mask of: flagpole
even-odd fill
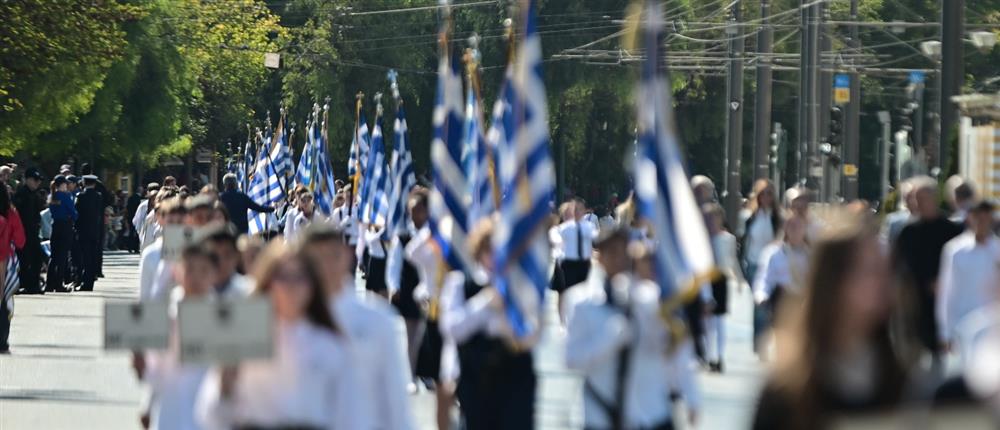
[[[360,150],[361,146],[359,129],[360,125],[360,115],[362,107],[364,94],[359,91],[356,95],[356,99],[355,134],[355,146],[354,151],[357,156],[355,163],[355,174],[352,179],[352,185],[349,191],[348,208],[348,215],[351,216],[353,211],[355,192],[358,185],[360,174]]]

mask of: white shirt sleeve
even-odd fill
[[[464,295],[464,275],[458,272],[452,272],[445,278],[440,304],[441,313],[440,322],[440,327],[443,335],[450,337],[460,344],[473,336],[476,332],[485,328],[489,322],[491,315],[488,297],[478,294],[466,301]]]
[[[763,250],[752,287],[756,304],[761,304],[769,299],[774,289],[774,273],[776,256],[780,253],[780,248],[773,246],[768,246]]]
[[[392,315],[392,319],[386,319],[379,336],[379,349],[384,360],[382,369],[379,373],[383,378],[375,389],[378,393],[379,406],[385,418],[384,423],[388,429],[410,430],[415,428],[410,406],[410,401],[407,387],[410,377],[409,359],[407,353],[403,348],[396,330],[396,325],[399,319],[398,315]],[[340,427],[344,428],[363,428],[361,427]]]
[[[603,311],[592,304],[585,303],[575,304],[569,302],[573,299],[567,297],[567,307],[573,308],[567,321],[567,335],[565,359],[568,368],[581,371],[588,371],[612,358],[630,339],[630,332],[627,320],[623,314]],[[587,288],[583,286],[576,288]]]
[[[144,199],[146,200],[141,201],[137,208],[137,209],[131,220],[132,224],[136,229],[137,232],[140,231],[147,215],[148,205],[149,199]]]
[[[949,308],[955,300],[953,296],[956,292],[953,281],[953,262],[955,255],[954,242],[949,242],[944,248],[942,253],[938,281],[938,299],[936,302],[935,314],[938,324],[938,329],[939,339],[943,340],[947,340],[951,339],[951,330],[955,325]]]
[[[139,268],[140,275],[139,294],[139,300],[144,303],[153,299],[153,288],[156,278],[157,269],[160,259],[160,246],[151,246],[142,251]]]

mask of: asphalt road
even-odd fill
[[[138,420],[142,387],[135,379],[127,353],[109,353],[102,350],[103,303],[108,300],[129,301],[137,298],[138,256],[119,253],[108,253],[105,257],[105,278],[98,281],[95,292],[16,297],[11,339],[12,355],[0,356],[0,429],[122,429],[139,428]],[[762,372],[761,366],[750,352],[750,299],[748,293],[733,292],[728,328],[727,372],[723,375],[700,373],[703,402],[697,429],[744,429],[752,411]],[[552,325],[557,321],[554,296],[549,299],[550,324],[536,355],[536,367],[541,377],[537,419],[539,429],[577,429],[582,425],[582,387],[577,376],[562,367],[564,338],[560,328]],[[433,393],[422,392],[412,396],[414,411],[421,429],[433,429],[434,406]],[[400,321],[400,337],[404,331]]]

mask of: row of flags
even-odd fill
[[[489,130],[483,131],[483,112],[475,67],[469,69],[464,94],[461,67],[448,42],[451,30],[450,10],[446,4],[440,38],[441,46],[431,148],[432,176],[429,204],[429,228],[441,256],[450,269],[471,273],[476,264],[466,245],[467,234],[482,220],[498,214],[492,239],[494,285],[504,301],[506,314],[516,340],[530,345],[540,332],[542,300],[549,282],[550,252],[546,229],[555,199],[554,164],[549,151],[548,114],[543,76],[541,39],[537,29],[534,0],[526,0],[520,37],[491,114]],[[637,92],[637,148],[633,174],[640,216],[650,222],[655,250],[655,265],[663,299],[675,297],[711,272],[714,264],[708,234],[688,182],[673,121],[670,86],[663,58],[663,13],[660,1],[646,0],[642,29],[646,55]],[[349,210],[356,210],[362,235],[372,226],[382,228],[381,239],[392,244],[389,258],[399,258],[398,236],[407,232],[406,199],[416,183],[409,144],[404,110],[394,71],[388,74],[396,106],[392,155],[388,157],[382,132],[383,112],[379,100],[371,130],[362,112],[360,96],[347,169],[352,184]],[[321,212],[329,214],[333,198],[333,175],[330,169],[325,117],[319,122],[317,110],[308,126],[307,141],[293,178],[290,153],[282,119],[271,136],[264,136],[252,171],[249,150],[244,152],[242,165],[234,168],[241,177],[253,199],[262,204],[281,204],[288,182],[304,185],[314,191]],[[266,230],[268,219],[262,214],[248,213],[252,233]]]

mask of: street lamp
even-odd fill
[[[942,54],[942,43],[939,41],[925,41],[920,44],[921,50],[924,55],[929,58],[935,61],[940,61]]]
[[[976,31],[969,34],[972,44],[984,54],[990,52],[997,43],[997,34],[991,31]]]

